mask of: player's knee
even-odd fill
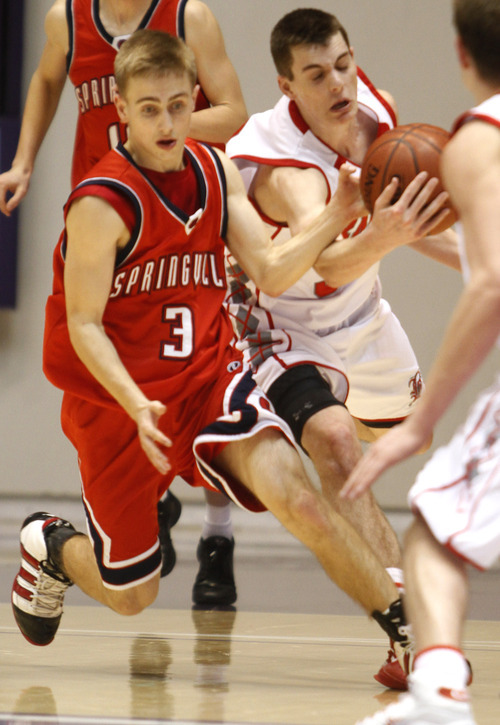
[[[335,478],[346,479],[361,455],[361,447],[356,435],[355,430],[349,420],[338,419],[329,424],[313,428],[304,435],[303,442],[307,440],[307,445],[304,445],[319,474],[331,475]]]
[[[122,591],[113,591],[108,593],[108,605],[117,613],[124,616],[133,616],[140,613],[154,602],[158,594],[159,580],[156,579],[151,582]]]
[[[289,506],[289,515],[297,521],[300,521],[302,525],[320,537],[327,532],[329,526],[328,517],[324,506],[322,505],[321,498],[315,490],[308,487],[301,490],[296,493]]]

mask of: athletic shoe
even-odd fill
[[[468,692],[464,690],[457,691],[442,687],[438,688],[418,678],[418,672],[409,676],[409,686],[410,692],[399,697],[398,701],[371,716],[359,721],[356,725],[476,725],[470,708]]]
[[[407,678],[411,670],[411,666],[413,658],[410,652],[401,652],[402,664],[400,662],[396,653],[394,641],[391,638],[387,658],[385,662],[381,667],[377,674],[374,675],[374,679],[385,687],[394,690],[406,691],[408,687]]]
[[[161,578],[167,576],[173,569],[176,562],[176,554],[171,537],[171,530],[178,521],[181,513],[182,507],[180,501],[168,490],[166,497],[158,502],[157,506],[159,530],[159,536],[162,558]]]
[[[194,604],[203,605],[226,605],[233,604],[237,598],[236,588],[234,579],[233,566],[234,539],[230,539],[220,536],[212,536],[205,539],[201,537],[197,549],[197,558],[200,564],[193,588],[192,596]]]
[[[408,690],[408,676],[411,672],[413,667],[414,653],[412,648],[408,651],[402,651],[399,647],[402,665],[398,658],[395,647],[399,646],[390,639],[390,647],[387,659],[378,672],[374,677],[375,680],[387,688],[402,691]],[[472,685],[473,677],[471,663],[466,659],[469,670],[468,686]]]
[[[25,638],[32,644],[42,646],[48,645],[54,638],[62,618],[64,596],[67,589],[72,583],[63,572],[60,565],[60,553],[63,543],[75,535],[80,535],[69,522],[51,514],[38,512],[25,519],[20,531],[21,565],[13,584],[11,598],[14,615],[18,626]]]

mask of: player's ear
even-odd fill
[[[193,107],[193,111],[194,111],[196,104],[196,103],[200,88],[200,84],[196,84],[193,89],[192,94]]]
[[[291,88],[291,83],[290,79],[289,79],[284,76],[278,75],[277,79],[280,90],[283,94],[292,99],[294,99],[295,95]]]
[[[455,42],[456,50],[460,67],[464,69],[468,68],[470,65],[470,58],[468,53],[461,39],[458,35]]]
[[[126,123],[127,121],[126,104],[125,100],[116,87],[115,86],[114,97],[114,101],[115,105],[119,118],[122,123]]]

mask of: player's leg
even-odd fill
[[[12,602],[14,614],[20,630],[27,640],[36,645],[48,645],[54,638],[62,616],[64,596],[68,587],[75,584],[91,597],[119,613],[128,615],[137,613],[153,602],[157,595],[160,575],[160,555],[144,557],[142,571],[151,570],[145,581],[134,581],[134,571],[129,567],[128,580],[123,589],[112,589],[105,586],[96,559],[93,547],[88,536],[75,530],[71,523],[54,515],[43,512],[38,512],[26,518],[21,528],[21,566],[15,578],[12,590]]]
[[[123,615],[133,615],[140,612],[154,602],[158,593],[160,576],[158,572],[145,582],[133,585],[121,590],[110,589],[104,585],[96,560],[93,547],[88,536],[79,536],[69,539],[60,550],[61,569],[65,575],[87,595],[97,601],[107,606],[116,612]]]
[[[211,606],[233,604],[237,597],[234,575],[233,555],[235,546],[231,515],[231,502],[223,495],[204,489],[205,506],[203,526],[196,553],[199,564],[199,569],[192,589],[192,599],[195,604]],[[176,554],[171,535],[171,530],[179,520],[182,508],[181,502],[169,489],[158,503],[159,536],[162,553],[162,567],[161,576],[165,578],[173,569],[176,562]]]
[[[176,524],[180,517],[182,509],[181,501],[168,489],[158,502],[157,507],[160,547],[161,547],[162,561],[161,577],[167,576],[173,569],[176,563],[176,554],[171,535],[171,530]]]
[[[401,553],[397,536],[379,506],[372,492],[368,492],[352,503],[340,498],[339,493],[349,474],[362,454],[362,448],[356,435],[351,416],[345,409],[335,406],[320,411],[307,421],[302,437],[302,444],[313,462],[320,479],[323,490],[338,512],[346,518],[375,550],[380,560],[386,568],[401,568]]]
[[[361,721],[357,725],[389,725],[393,723],[416,725],[425,722],[475,725],[467,691],[471,676],[470,667],[461,649],[468,594],[467,576],[464,561],[438,543],[422,518],[417,516],[406,537],[404,558],[406,587],[405,606],[414,631],[417,652],[409,682],[409,693],[382,711]]]
[[[373,551],[348,522],[334,510],[309,480],[299,455],[281,433],[272,429],[265,429],[253,437],[233,442],[227,445],[213,462],[219,470],[242,482],[286,528],[314,553],[331,579],[370,614],[375,610],[383,612],[399,598],[396,587]]]
[[[314,365],[304,364],[294,366],[281,375],[271,386],[268,393],[277,413],[289,424],[296,440],[311,459],[318,474],[324,494],[338,512],[348,520],[362,537],[370,544],[385,567],[397,568],[401,566],[401,557],[399,543],[394,532],[370,491],[353,502],[340,498],[339,494],[348,476],[363,454],[358,438],[354,421],[344,405],[338,401],[332,392],[329,384]]]
[[[205,605],[209,606],[233,604],[237,598],[233,562],[234,543],[231,514],[231,502],[225,495],[205,489],[205,509],[203,529],[197,548],[197,557],[199,564],[199,569],[193,587],[192,596],[193,602],[197,605]]]
[[[412,622],[416,644],[418,651],[436,646],[436,644],[458,649],[461,645],[468,598],[468,581],[465,563],[453,553],[442,546],[434,537],[421,516],[417,516],[406,534],[404,561],[406,589],[405,600],[408,617]]]

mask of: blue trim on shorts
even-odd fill
[[[235,436],[247,433],[254,427],[258,420],[258,412],[254,406],[246,401],[258,386],[252,375],[251,371],[247,371],[235,388],[231,396],[229,403],[229,413],[240,412],[241,416],[239,420],[231,421],[223,421],[217,420],[203,428],[197,435],[200,436],[207,434],[221,436]]]
[[[156,569],[160,569],[162,561],[160,545],[150,556],[134,564],[121,566],[110,568],[106,567],[103,561],[103,543],[100,535],[94,525],[84,502],[85,509],[89,531],[93,542],[94,553],[101,576],[104,583],[114,587],[123,587],[127,585],[131,585],[154,573]]]

